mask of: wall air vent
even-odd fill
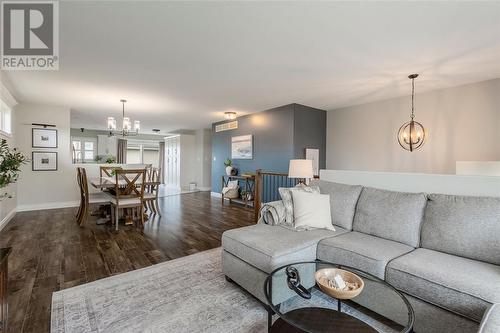
[[[215,132],[219,132],[236,129],[238,128],[238,121],[231,121],[233,122],[229,122],[221,124],[215,126]]]

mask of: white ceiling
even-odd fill
[[[18,101],[70,106],[72,110],[72,127],[104,128],[106,115],[120,116],[120,98],[128,98],[126,111],[134,119],[141,119],[145,133],[154,128],[165,130],[207,128],[211,122],[221,120],[223,111],[233,110],[243,114],[294,102],[301,103],[328,110],[408,94],[411,89],[406,75],[415,72],[422,74],[417,81],[417,93],[431,90],[500,77],[500,2],[190,2],[94,2],[88,1],[66,2],[60,1],[60,71],[20,71],[7,73],[9,85]]]

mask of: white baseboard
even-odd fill
[[[211,191],[211,187],[198,187],[197,189],[200,191],[205,192]]]
[[[0,222],[0,231],[5,227],[16,214],[17,211],[16,208],[13,208]]]
[[[31,205],[19,205],[17,208],[17,212],[31,211],[38,210],[54,209],[61,208],[77,207],[80,205],[80,201],[70,201],[66,202],[56,202],[39,204]]]
[[[222,198],[222,194],[217,192],[211,192],[211,196],[219,198]]]

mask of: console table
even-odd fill
[[[7,332],[8,305],[8,257],[11,252],[11,247],[7,248],[1,248],[0,251],[0,332]]]
[[[251,193],[252,200],[248,200],[247,194],[241,199],[228,199],[230,203],[234,202],[242,204],[246,207],[253,207],[253,198],[255,198],[255,176],[251,175],[232,176],[222,175],[222,188],[226,187],[229,181],[234,180],[238,180],[238,184],[243,183],[243,186],[240,186],[241,189],[247,193]],[[224,195],[222,195],[222,203],[223,205],[225,200]]]

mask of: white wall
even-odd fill
[[[201,129],[196,131],[195,145],[196,147],[196,177],[197,187],[202,190],[207,190],[207,191],[211,189],[211,168],[212,164],[211,159],[212,154],[211,152],[212,148],[212,144],[211,139],[212,133],[211,129]]]
[[[456,175],[470,175],[491,176],[500,177],[500,161],[456,161]]]
[[[500,79],[496,79],[422,94],[418,94],[418,79],[416,83],[416,120],[422,123],[428,131],[427,141],[421,149],[412,153],[405,151],[399,146],[396,136],[399,127],[410,118],[410,97],[406,97],[387,100],[329,111],[327,115],[327,169],[406,172],[437,173],[454,174],[456,161],[500,161]]]
[[[31,157],[32,151],[58,151],[58,171],[32,171],[31,163],[24,166],[18,182],[17,197],[18,211],[70,206],[76,205],[79,199],[79,194],[76,181],[76,168],[72,163],[70,145],[70,108],[29,104],[20,104],[15,107],[15,121],[14,126],[17,146],[21,152]],[[44,149],[32,148],[32,128],[31,123],[40,123],[55,124],[58,131],[58,149]]]
[[[393,191],[399,191],[417,193],[437,193],[453,195],[486,196],[500,197],[500,177],[482,176],[446,175],[432,174],[410,173],[377,172],[363,171],[336,170],[320,170],[320,178],[327,181],[347,184],[368,186]]]
[[[10,198],[5,198],[0,201],[0,231],[15,214],[17,206],[17,183],[14,183],[5,188],[0,189],[0,194],[7,193],[12,197]],[[17,103],[17,101],[13,98],[9,92],[4,86],[2,81],[3,77],[0,72],[0,97],[9,107],[14,108]],[[15,129],[12,125],[12,135],[10,136],[0,133],[0,139],[5,139],[11,148],[16,147],[15,136]],[[13,109],[12,114],[12,122],[14,123],[16,115]]]
[[[196,175],[197,171],[196,164],[196,140],[195,135],[182,134],[180,137],[180,183],[181,189],[189,189],[189,182],[195,182],[197,177]]]

